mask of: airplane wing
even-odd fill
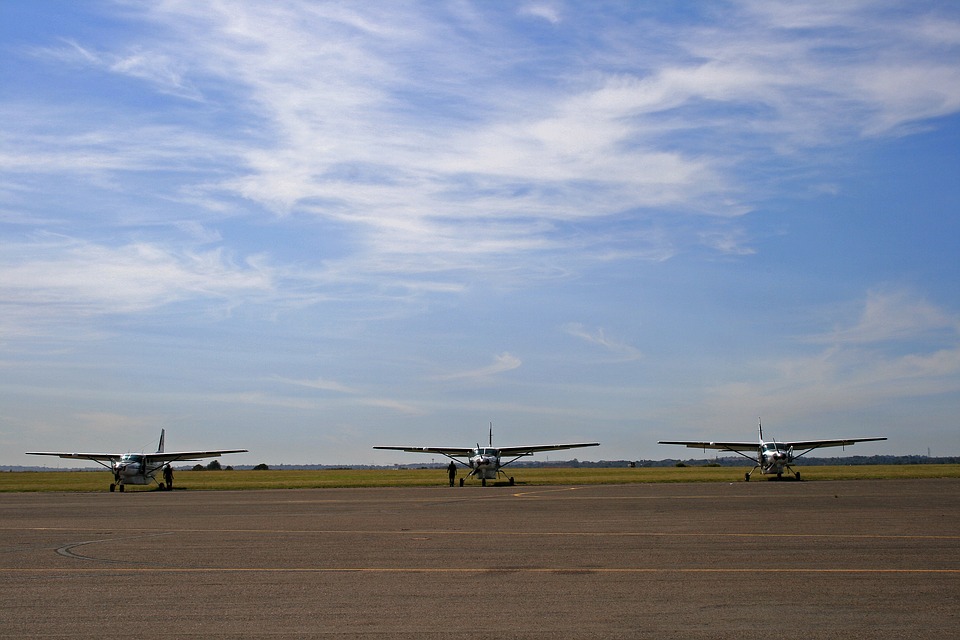
[[[658,444],[679,445],[699,449],[714,449],[724,451],[755,451],[759,446],[758,442],[710,442],[688,441],[659,441]],[[869,438],[837,439],[800,441],[778,441],[784,448],[807,449],[814,449],[824,447],[847,446],[859,442],[886,440],[886,437],[873,437]]]
[[[780,443],[786,447],[792,447],[796,449],[813,449],[827,447],[847,446],[858,442],[877,441],[887,440],[887,437],[872,437],[868,438],[838,439],[820,440],[798,441],[788,441]]]
[[[227,454],[247,452],[247,450],[232,450],[196,451],[176,452],[168,452],[143,454],[146,461],[150,464],[195,460]],[[84,453],[62,452],[26,452],[27,455],[38,455],[55,456],[67,459],[83,459],[100,462],[106,462],[120,459],[124,455],[117,453]]]
[[[222,455],[247,452],[249,450],[237,449],[235,450],[190,451],[178,452],[163,452],[144,454],[145,459],[150,463],[163,462],[188,461],[201,459],[211,457],[218,457]]]
[[[373,446],[374,449],[396,450],[401,451],[419,453],[430,453],[454,457],[470,457],[473,453],[473,448],[453,447],[421,447],[399,446]]]
[[[590,443],[575,443],[561,444],[539,445],[499,447],[500,455],[530,455],[536,452],[555,450],[562,450],[585,447],[599,446],[599,442],[592,442]]]
[[[759,446],[758,441],[750,442],[711,442],[689,441],[659,441],[658,444],[679,445],[685,446],[689,448],[704,449],[712,449],[735,452],[744,451],[756,451]]]
[[[61,458],[78,459],[85,459],[95,461],[108,461],[121,458],[122,454],[110,453],[81,453],[59,452],[26,452],[27,455],[35,455],[56,456]]]

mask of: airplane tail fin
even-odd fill
[[[164,452],[164,448],[165,430],[161,428],[161,432],[157,453],[162,453]]]
[[[762,423],[760,418],[758,416],[758,422],[759,440],[762,444],[764,441],[762,430]]]
[[[490,423],[489,434],[489,444],[488,446],[492,447],[492,422]]]

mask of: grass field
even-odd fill
[[[444,486],[447,482],[445,469],[418,469],[348,470],[286,470],[176,471],[174,483],[177,490],[255,490],[311,488]],[[519,468],[512,470],[518,486],[698,482],[742,482],[748,467],[658,467],[654,468]],[[0,492],[18,492],[57,491],[68,492],[107,491],[112,476],[106,471],[46,471],[42,472],[0,472]],[[804,481],[922,478],[960,478],[960,465],[858,465],[854,466],[819,466],[799,467]],[[155,486],[128,486],[127,491],[156,491]],[[768,479],[755,473],[753,482],[762,482]],[[478,481],[470,479],[467,486],[479,485]]]

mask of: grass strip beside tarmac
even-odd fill
[[[252,490],[318,488],[444,486],[447,482],[446,469],[401,469],[256,470],[176,471],[174,483],[176,490]],[[742,481],[749,467],[687,467],[590,468],[509,468],[518,486],[699,482],[727,482]],[[109,472],[99,470],[70,471],[0,472],[0,492],[98,492],[107,490],[111,479]],[[805,481],[872,479],[960,478],[960,465],[944,464],[902,465],[796,466]],[[157,490],[155,486],[127,486],[128,491]],[[768,479],[758,473],[753,476],[755,482]],[[468,486],[479,485],[479,481],[468,479]],[[507,484],[505,479],[490,484]],[[459,477],[465,477],[462,468]]]

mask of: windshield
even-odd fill
[[[121,462],[126,463],[143,463],[143,456],[138,454],[124,454],[121,459]]]

